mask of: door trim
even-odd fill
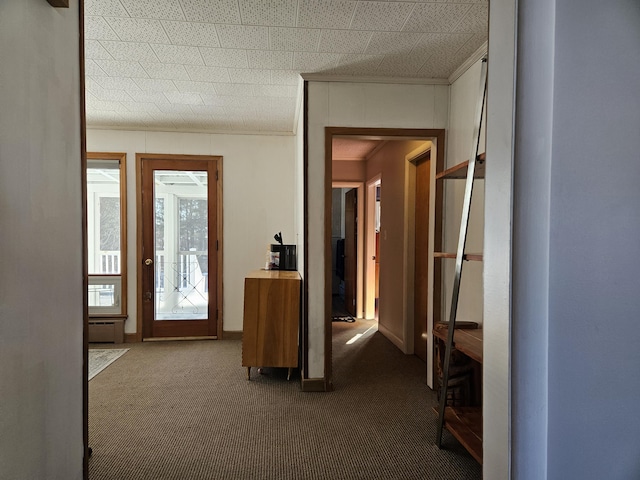
[[[143,292],[142,286],[143,278],[143,271],[141,267],[144,261],[143,250],[142,211],[142,159],[155,160],[171,160],[175,161],[192,160],[203,160],[215,162],[217,172],[216,185],[217,189],[216,208],[217,221],[215,225],[218,243],[216,254],[217,265],[216,272],[216,294],[217,308],[216,331],[218,340],[223,338],[223,252],[223,188],[222,184],[223,172],[223,157],[221,156],[136,153],[136,259],[136,327],[135,340],[139,342],[143,340],[143,304],[142,300]]]
[[[363,281],[365,268],[364,254],[365,250],[364,244],[365,240],[364,220],[359,220],[357,226],[357,248],[356,295],[356,311],[358,319],[364,316],[365,294],[365,289]],[[332,188],[352,188],[357,190],[358,201],[357,206],[357,215],[359,219],[364,219],[364,206],[361,199],[365,197],[364,190],[364,182],[332,181]]]
[[[440,168],[444,165],[445,145],[445,129],[380,128],[340,127],[325,127],[325,168],[324,191],[325,204],[324,215],[324,255],[325,261],[324,282],[325,322],[324,337],[324,375],[325,391],[333,391],[331,303],[332,299],[331,270],[331,213],[332,203],[331,199],[332,177],[332,140],[334,135],[344,135],[378,137],[382,139],[418,139],[431,140],[436,147],[436,168]],[[308,332],[308,311],[305,310],[305,315],[303,319],[303,330]],[[438,198],[442,196],[442,189],[436,188],[436,206],[438,202]],[[305,205],[305,229],[307,226],[309,212]],[[308,286],[305,281],[304,291],[305,299],[308,298]],[[308,345],[305,345],[304,357],[308,359]],[[442,238],[436,238],[434,248],[438,248],[438,243]],[[305,278],[307,278],[308,265],[305,261]],[[305,235],[305,252],[309,246]],[[306,172],[304,181],[308,181]],[[436,224],[436,232],[440,230]]]

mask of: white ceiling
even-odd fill
[[[388,1],[314,0],[85,0],[85,38],[87,127],[219,132],[289,133],[294,131],[300,73],[358,79],[401,78],[405,81],[445,80],[487,41],[488,0]]]
[[[383,140],[363,139],[355,137],[334,137],[332,140],[332,160],[337,161],[359,161],[366,160],[369,155],[378,147]]]

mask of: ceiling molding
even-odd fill
[[[48,0],[48,3],[52,6],[56,8],[69,8],[69,0]]]
[[[470,68],[478,61],[487,55],[488,49],[488,42],[485,41],[475,52],[452,73],[448,79],[448,83],[452,84]]]
[[[248,135],[271,136],[293,136],[296,134],[292,131],[290,132],[276,131],[255,131],[233,130],[215,130],[193,129],[174,129],[144,128],[143,127],[129,128],[125,126],[113,126],[87,125],[86,130],[112,130],[134,132],[138,131],[143,132],[179,133],[193,133],[217,135]]]
[[[297,133],[298,125],[300,116],[302,112],[304,100],[304,80],[299,76],[298,81],[295,112],[294,115],[292,132],[295,136]]]
[[[365,160],[369,160],[370,159],[380,151],[389,141],[390,140],[381,140],[379,144],[370,152],[366,155]]]
[[[329,82],[362,83],[404,84],[431,85],[449,85],[449,79],[420,78],[412,77],[381,77],[359,76],[340,76],[318,73],[300,73],[301,77],[306,81]]]

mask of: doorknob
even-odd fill
[[[153,264],[153,260],[151,258],[147,258],[146,260],[145,258],[144,264],[147,266],[149,266]]]

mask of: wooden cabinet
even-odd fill
[[[478,462],[482,464],[482,406],[476,405],[474,406],[446,406],[444,420],[445,426]],[[483,329],[461,328],[455,327],[453,342],[454,349],[467,356],[481,367],[483,359]],[[448,334],[448,324],[441,323],[434,327],[433,334],[436,340],[442,342],[442,346],[446,343]],[[481,371],[477,371],[475,380],[480,380]],[[481,383],[475,387],[481,387]]]
[[[242,365],[247,367],[247,378],[250,379],[251,367],[288,367],[290,376],[291,369],[298,366],[298,348],[301,280],[298,272],[273,270],[258,270],[249,273],[245,278],[242,356]]]

